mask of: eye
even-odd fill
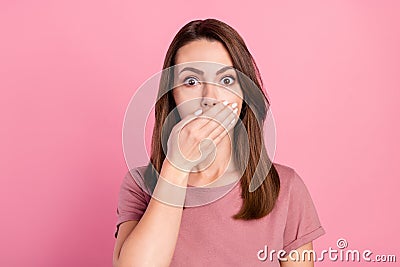
[[[231,76],[226,76],[221,79],[223,85],[230,85],[234,83],[235,79]]]
[[[190,77],[192,76],[185,78],[183,82],[186,86],[191,86],[189,87],[195,86],[199,84],[199,80],[195,77]]]

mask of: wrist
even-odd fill
[[[186,187],[187,185],[187,181],[189,176],[189,172],[180,169],[173,164],[166,158],[163,163],[160,175],[162,178],[179,186],[183,186]]]

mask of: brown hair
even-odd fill
[[[163,69],[167,69],[175,65],[175,57],[179,48],[190,42],[201,39],[220,42],[224,45],[231,57],[234,68],[248,77],[247,79],[240,79],[241,88],[247,88],[243,92],[244,99],[240,118],[247,133],[242,132],[235,125],[234,136],[234,159],[243,174],[241,178],[241,194],[243,201],[241,209],[233,218],[246,220],[262,218],[271,212],[279,195],[280,183],[279,176],[276,169],[268,156],[263,140],[263,130],[262,126],[265,120],[269,106],[269,102],[262,89],[263,85],[259,70],[253,58],[240,35],[231,27],[225,23],[215,19],[193,20],[181,28],[170,45],[165,57]],[[145,182],[153,191],[166,156],[163,149],[167,147],[166,142],[172,128],[180,119],[172,93],[168,88],[173,88],[173,71],[168,71],[161,76],[158,100],[155,106],[155,123],[153,131],[150,162],[145,172]],[[253,192],[248,191],[252,177],[256,181],[260,181],[261,185]],[[247,143],[249,149],[242,149]],[[248,161],[244,162],[246,157]],[[172,111],[172,114],[167,118]]]

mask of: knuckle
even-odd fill
[[[195,132],[193,128],[191,127],[186,127],[184,128],[185,132],[184,132],[187,136],[191,136],[195,134]]]
[[[198,133],[191,133],[193,134],[189,135],[189,139],[193,141],[194,143],[198,143],[200,142],[202,138],[201,137]]]

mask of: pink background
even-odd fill
[[[122,150],[121,134],[125,109],[136,89],[149,77],[160,70],[167,47],[179,28],[192,19],[215,17],[231,25],[243,36],[261,71],[270,97],[277,128],[277,149],[275,161],[295,168],[308,186],[327,234],[314,242],[316,250],[335,248],[337,238],[346,238],[350,249],[370,249],[376,254],[395,254],[399,257],[398,207],[400,130],[398,121],[400,93],[400,5],[398,1],[266,1],[261,4],[234,4],[230,1],[161,2],[141,1],[2,1],[0,5],[0,121],[1,125],[0,138],[0,191],[1,219],[0,266],[111,266],[115,227],[117,198],[120,182],[127,170]],[[326,260],[321,266],[366,266],[362,263],[330,262]],[[395,266],[389,263],[371,264],[367,266]]]

